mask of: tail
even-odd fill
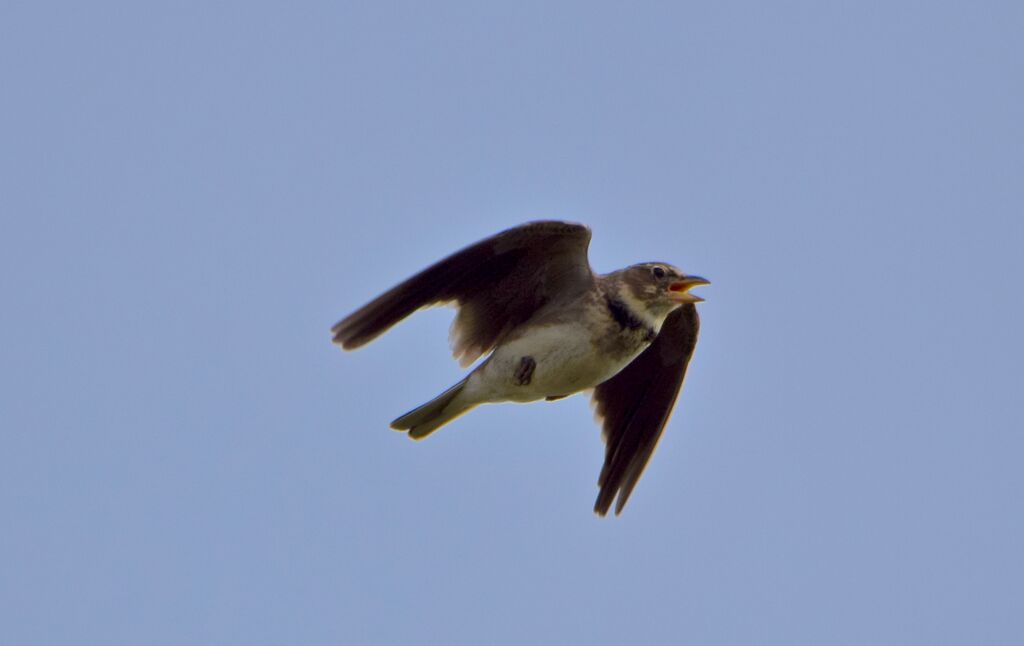
[[[409,412],[393,421],[390,426],[393,430],[408,431],[410,438],[417,440],[423,439],[434,431],[475,407],[477,403],[466,403],[458,400],[468,380],[467,377],[434,399]]]

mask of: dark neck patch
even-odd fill
[[[607,307],[613,318],[622,330],[642,330],[646,333],[644,338],[649,342],[653,342],[657,335],[656,331],[650,327],[631,310],[626,304],[619,300],[610,296],[606,296]]]

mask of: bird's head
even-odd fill
[[[636,309],[642,308],[655,319],[662,319],[682,304],[702,302],[702,298],[689,292],[693,287],[710,284],[708,280],[698,276],[685,274],[678,268],[668,264],[651,262],[633,265],[620,272],[621,285],[620,296]]]

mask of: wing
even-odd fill
[[[687,367],[696,344],[699,328],[699,320],[695,306],[688,303],[670,314],[654,342],[629,365],[610,379],[596,387],[593,394],[596,415],[602,422],[602,436],[606,444],[605,460],[598,482],[600,491],[593,510],[604,517],[617,495],[616,516],[621,512],[655,449],[682,385]]]
[[[590,287],[594,279],[587,259],[590,231],[586,226],[565,222],[548,221],[528,223],[508,230],[474,244],[431,266],[388,291],[332,327],[335,343],[346,349],[354,349],[372,340],[421,307],[454,301],[460,309],[450,332],[453,354],[466,366],[495,347],[507,333],[552,300],[571,297]]]

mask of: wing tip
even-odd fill
[[[331,331],[333,335],[331,343],[346,351],[352,350],[358,347],[362,344],[354,342],[353,339],[341,332],[337,332],[332,327]]]
[[[606,517],[617,494],[617,488],[613,489],[609,486],[602,486],[594,505],[593,511],[597,516],[602,518]],[[615,515],[618,515],[618,510]]]
[[[367,332],[366,330],[358,329],[353,329],[342,321],[331,328],[332,339],[332,343],[337,346],[346,351],[352,351],[365,345],[382,334],[385,330]]]
[[[614,502],[614,516],[619,517],[628,501],[631,491],[626,491],[618,487],[613,490],[609,487],[602,490],[599,494],[593,509],[595,515],[602,518],[606,517],[611,510]]]

